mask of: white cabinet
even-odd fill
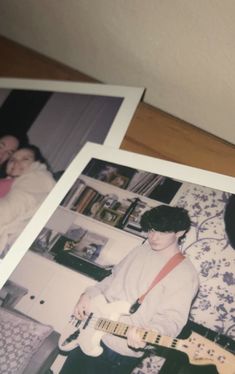
[[[16,309],[43,323],[52,325],[54,329],[60,332],[63,328],[72,312],[73,308],[79,297],[86,287],[93,285],[95,281],[87,277],[47,260],[32,252],[28,252],[15,270],[10,278],[11,280],[28,289],[28,293],[16,304]]]
[[[73,311],[73,309],[81,294],[87,287],[94,285],[96,281],[86,276],[55,263],[32,252],[29,250],[20,263],[12,274],[10,279],[20,285],[28,289],[28,293],[24,295],[15,307],[19,311],[45,324],[51,325],[55,330],[61,333],[68,321]],[[65,359],[64,356],[58,355],[52,367],[54,374],[59,373]]]
[[[35,319],[39,320],[44,323],[52,325],[56,331],[61,332],[67,322],[68,322],[74,307],[83,291],[89,286],[93,285],[95,281],[80,274],[64,268],[60,267],[49,283],[47,288],[41,293],[41,298],[45,303],[34,304],[30,314],[33,315]]]
[[[28,293],[19,301],[17,305],[17,309],[23,312],[28,313],[32,307],[34,303],[40,304],[41,298],[41,293],[47,288],[50,281],[53,275],[54,268],[52,263],[44,258],[37,255],[29,251],[28,251],[16,268],[9,279],[28,289]]]

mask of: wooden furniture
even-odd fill
[[[235,169],[233,165],[235,158],[235,146],[166,113],[143,102],[141,102],[138,107],[122,143],[121,148],[131,151],[140,153],[216,172],[233,176],[235,176]],[[0,66],[0,76],[5,77],[66,80],[74,81],[97,82],[96,80],[88,76],[73,69],[17,44],[3,37],[0,37],[0,49],[1,53]]]

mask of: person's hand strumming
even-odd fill
[[[90,297],[85,294],[82,294],[79,299],[76,305],[75,306],[74,311],[73,313],[75,317],[81,320],[85,318],[90,312],[89,308],[90,306]]]

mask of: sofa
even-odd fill
[[[41,323],[11,308],[0,306],[0,374],[47,374],[52,373],[50,368],[56,357],[59,352],[58,347],[59,333],[55,331],[52,327]]]

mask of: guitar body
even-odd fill
[[[108,318],[117,321],[121,315],[125,314],[129,314],[129,310],[130,306],[128,302],[123,301],[119,301],[111,303],[107,303],[107,302],[103,295],[99,295],[91,300],[90,309],[92,312],[87,318],[81,321],[75,320],[67,324],[59,340],[59,348],[63,351],[69,351],[79,346],[84,353],[90,356],[99,356],[103,350],[100,344],[102,337],[107,332],[96,330],[94,327],[96,322],[98,318]]]

